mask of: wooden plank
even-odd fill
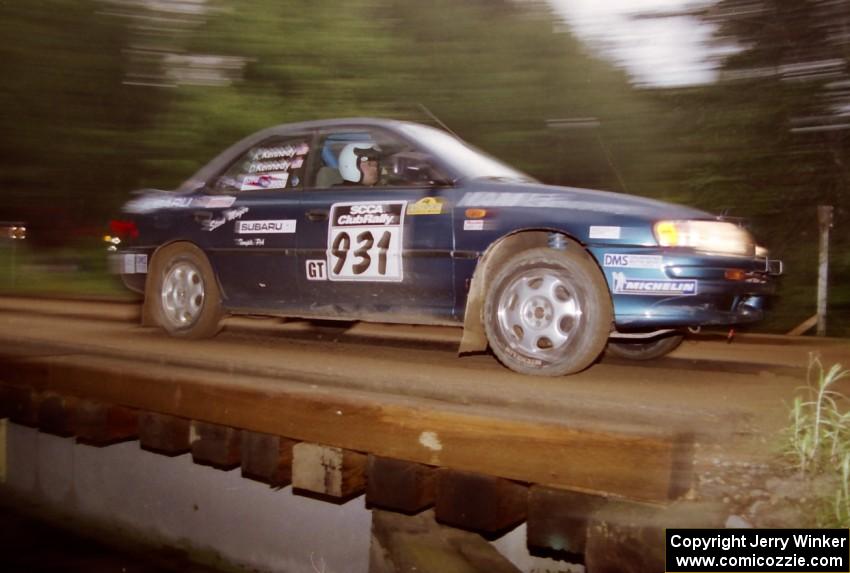
[[[40,431],[62,437],[69,437],[75,435],[74,426],[74,418],[77,401],[75,398],[48,392],[44,394],[39,402],[38,413],[38,423]]]
[[[497,476],[529,483],[649,501],[666,501],[676,492],[684,491],[691,480],[677,457],[688,453],[680,444],[691,438],[663,430],[641,429],[640,433],[622,433],[603,428],[575,428],[557,419],[518,418],[508,409],[480,413],[468,407],[337,388],[331,393],[320,385],[204,371],[168,366],[144,365],[122,359],[63,356],[6,362],[0,366],[9,369],[9,379],[26,380],[31,387],[188,418],[403,460]]]
[[[480,535],[443,526],[435,522],[432,510],[412,516],[373,510],[369,573],[391,573],[410,572],[433,573],[520,573],[518,569]]]
[[[0,418],[0,486],[5,486],[7,479],[7,451],[8,437],[7,439],[8,425],[9,421],[5,418]]]
[[[193,460],[196,463],[227,470],[235,468],[241,465],[241,430],[226,426],[192,420],[190,431],[190,444]]]
[[[9,418],[12,412],[12,394],[16,391],[17,387],[7,385],[7,384],[0,382],[0,419],[4,419]]]
[[[368,459],[366,501],[370,505],[407,513],[418,512],[434,504],[436,489],[436,469],[426,465],[370,455]]]
[[[785,334],[788,336],[800,336],[802,335],[816,326],[818,322],[818,314],[815,314],[798,325]]]
[[[590,519],[607,501],[605,497],[538,486],[532,486],[529,490],[527,525],[527,546],[557,552],[562,552],[576,556],[583,555],[586,547]]]
[[[241,464],[243,477],[267,483],[275,487],[281,487],[289,485],[292,479],[292,456],[293,446],[299,442],[273,435],[247,431],[242,431],[242,440],[241,449],[242,457]]]
[[[302,442],[293,446],[292,482],[293,488],[332,498],[345,499],[358,495],[365,490],[365,469],[367,457],[363,454],[334,447]]]
[[[586,570],[595,573],[643,573],[647,571],[665,571],[665,528],[722,528],[728,512],[722,504],[699,502],[679,502],[666,507],[653,506],[623,501],[611,501],[594,513],[590,520],[585,553]]]
[[[464,529],[492,533],[502,532],[526,519],[528,490],[527,486],[506,479],[467,472],[461,472],[440,468],[437,472],[437,491],[435,508],[437,520],[443,523]]]
[[[139,440],[142,448],[169,456],[181,455],[190,451],[190,419],[148,411],[144,411],[139,414]]]
[[[78,442],[100,447],[138,438],[139,433],[138,411],[129,408],[87,400],[79,400],[75,412],[74,427]]]
[[[29,387],[15,386],[4,384],[0,386],[3,392],[0,395],[3,405],[3,415],[15,423],[32,427],[38,427],[38,404],[40,397],[38,393]]]

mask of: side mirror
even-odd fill
[[[228,193],[240,191],[240,185],[239,181],[226,175],[223,175],[210,181],[206,185],[199,189],[207,192],[218,193],[226,192]]]

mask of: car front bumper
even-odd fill
[[[782,262],[759,257],[740,257],[709,255],[698,253],[671,253],[662,249],[647,249],[590,250],[597,258],[608,282],[612,297],[617,329],[626,331],[677,327],[731,325],[754,322],[763,318],[766,301],[776,288],[776,276],[782,272]]]

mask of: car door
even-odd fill
[[[316,148],[316,185],[302,192],[302,219],[298,221],[299,281],[303,305],[310,315],[335,318],[434,323],[450,322],[452,318],[454,295],[452,258],[452,198],[450,188],[434,184],[428,177],[409,177],[410,157],[415,159],[416,173],[421,175],[424,164],[408,144],[388,132],[360,127],[321,132]],[[327,170],[338,170],[341,151],[352,142],[379,149],[381,178],[376,186],[364,186],[344,181],[338,173],[335,180],[326,176]]]
[[[201,208],[194,213],[210,236],[208,251],[223,288],[229,308],[252,310],[289,311],[298,304],[296,281],[298,260],[296,236],[300,211],[299,192],[302,188],[311,144],[311,133],[297,133],[270,137],[250,147],[212,182],[212,191],[224,197],[235,197],[228,209],[208,213]]]

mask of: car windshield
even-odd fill
[[[427,152],[439,157],[464,179],[487,179],[513,181],[535,182],[533,178],[503,163],[459,139],[440,130],[426,126],[415,124],[405,124],[400,127],[406,134],[422,144]]]

